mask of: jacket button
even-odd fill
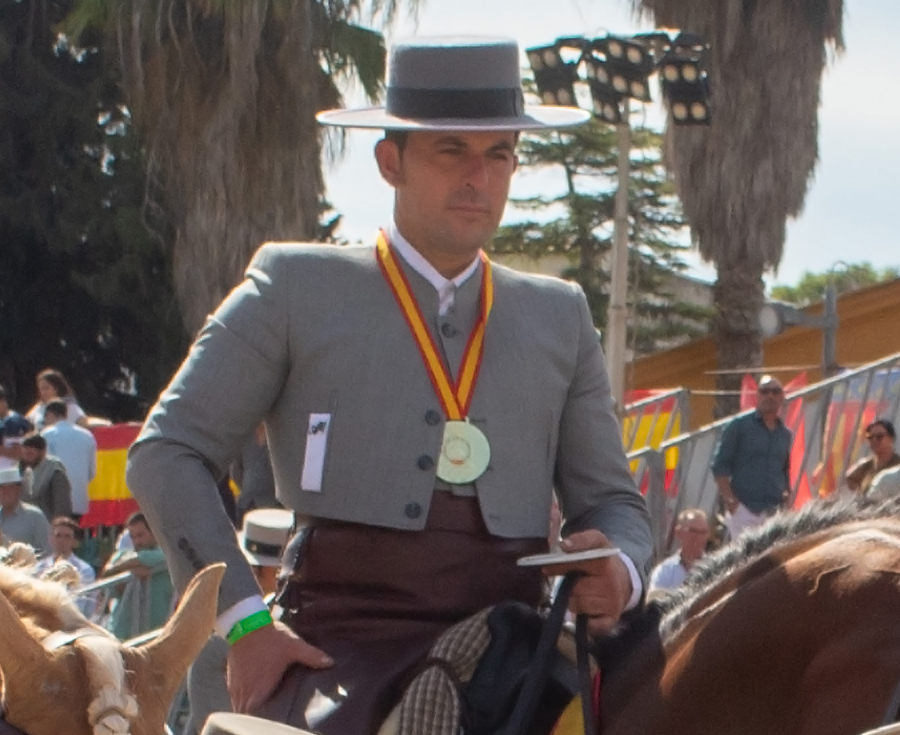
[[[435,410],[431,409],[425,412],[425,420],[428,425],[433,426],[438,425],[441,421],[441,414]]]
[[[420,504],[416,503],[410,503],[405,506],[404,512],[406,516],[411,519],[419,518],[422,512],[422,508]]]
[[[444,337],[451,338],[457,336],[458,330],[451,324],[446,322],[441,325],[441,332]]]
[[[430,470],[434,467],[434,462],[433,458],[428,455],[421,455],[417,460],[417,464],[418,468],[425,471]]]

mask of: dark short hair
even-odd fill
[[[45,407],[45,414],[49,413],[62,419],[66,419],[68,415],[68,407],[65,400],[55,399],[48,402]]]
[[[893,422],[887,419],[880,418],[870,423],[865,430],[867,435],[875,428],[881,426],[892,439],[896,439],[896,431]]]
[[[126,526],[131,526],[140,523],[144,524],[149,530],[150,527],[145,515],[142,511],[137,511],[128,516],[126,522]]]
[[[395,130],[389,129],[384,131],[384,139],[393,142],[397,147],[401,154],[402,154],[406,146],[408,139],[408,131],[404,130]]]
[[[51,526],[54,527],[64,526],[72,529],[77,539],[81,530],[79,524],[72,518],[65,516],[56,516],[51,522]]]
[[[1,383],[0,385],[0,400],[8,400],[8,394],[6,389]]]
[[[27,435],[22,442],[22,446],[33,448],[43,451],[47,449],[47,443],[45,438],[38,433],[35,432]]]

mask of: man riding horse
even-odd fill
[[[373,243],[355,247],[268,243],[255,254],[243,281],[210,317],[178,373],[160,397],[129,457],[128,482],[164,548],[178,587],[200,565],[226,560],[217,629],[230,642],[228,685],[236,709],[325,733],[370,734],[400,697],[402,684],[442,631],[487,606],[509,599],[538,605],[544,584],[539,569],[517,567],[519,556],[545,551],[554,488],[564,516],[563,551],[615,546],[621,553],[586,563],[572,598],[572,609],[590,616],[592,632],[607,631],[639,601],[652,551],[647,513],[629,472],[598,339],[583,292],[576,284],[516,272],[492,263],[483,252],[500,222],[517,162],[515,147],[519,132],[547,130],[583,123],[589,115],[573,108],[524,106],[517,45],[509,40],[456,38],[398,43],[391,56],[385,108],[323,112],[318,119],[329,125],[385,129],[374,153],[381,176],[395,191],[393,218]],[[261,419],[265,421],[279,500],[302,517],[306,531],[293,542],[293,574],[280,599],[287,619],[273,623],[215,492],[216,482]]]

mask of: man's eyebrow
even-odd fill
[[[460,147],[466,147],[466,141],[462,137],[455,135],[447,135],[439,138],[434,142],[436,146],[451,144]]]
[[[491,151],[501,151],[514,152],[515,147],[514,144],[507,140],[504,140],[499,142],[490,148]]]

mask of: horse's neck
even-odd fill
[[[634,693],[648,686],[650,691],[657,690],[664,669],[665,655],[659,633],[658,618],[654,611],[633,622],[633,629],[624,633],[619,640],[614,639],[601,643],[598,649],[598,658],[601,674],[600,684],[602,733],[611,732],[618,714],[627,702],[633,701]]]

